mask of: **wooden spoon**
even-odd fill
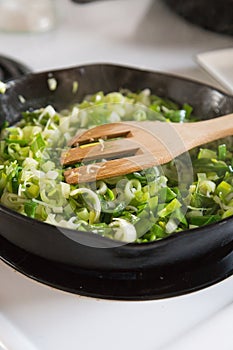
[[[134,122],[126,122],[106,124],[89,129],[81,135],[77,135],[71,142],[74,147],[63,153],[61,160],[62,166],[70,166],[77,163],[83,163],[95,160],[95,164],[83,165],[79,167],[66,170],[64,174],[66,182],[70,184],[74,184],[93,181],[127,174],[133,172],[152,167],[157,165],[166,163],[185,152],[196,147],[227,136],[233,135],[233,114],[229,114],[224,116],[198,122],[186,123],[167,123],[156,121]]]

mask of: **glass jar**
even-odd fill
[[[55,24],[56,18],[54,0],[0,0],[0,30],[6,31],[21,32],[42,32],[47,31],[53,28]]]

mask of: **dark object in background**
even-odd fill
[[[233,0],[163,0],[171,9],[183,17],[191,22],[200,26],[206,29],[210,30],[224,34],[228,34],[233,35]]]
[[[82,4],[93,2],[100,1],[98,0],[72,0],[72,1],[77,3]]]

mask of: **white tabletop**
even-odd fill
[[[233,300],[233,278],[228,278],[222,282],[198,292],[179,297],[147,302],[114,302],[76,296],[56,290],[33,281],[0,262],[0,349],[25,350],[46,350],[57,349],[107,350],[130,349],[139,350],[204,349],[205,345],[212,349],[233,349],[233,338],[229,328],[233,320],[233,308],[231,304]],[[0,33],[0,54],[8,55],[21,61],[36,71],[97,62],[110,62],[150,69],[170,72],[190,77],[219,86],[208,74],[199,68],[194,59],[196,54],[205,51],[231,47],[233,43],[233,38],[205,31],[190,24],[178,17],[157,0],[118,0],[101,2],[84,5],[78,5],[66,0],[56,0],[57,10],[57,25],[51,32],[36,34]]]

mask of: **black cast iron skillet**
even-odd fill
[[[114,242],[91,233],[86,233],[59,228],[23,216],[7,208],[0,206],[0,238],[12,246],[11,257],[15,262],[14,255],[19,261],[17,268],[24,265],[24,255],[27,260],[26,273],[39,280],[51,285],[73,292],[85,295],[116,299],[150,299],[170,296],[192,291],[211,284],[230,275],[233,270],[233,218],[229,218],[215,224],[175,234],[163,240],[142,245],[132,244],[117,247]],[[214,117],[233,112],[233,97],[204,84],[167,74],[108,64],[93,64],[53,71],[52,75],[57,81],[58,85],[55,91],[49,91],[47,81],[52,72],[29,74],[19,79],[9,82],[7,92],[0,97],[0,124],[6,120],[13,124],[19,119],[22,111],[38,108],[51,104],[59,110],[68,106],[74,102],[80,100],[87,94],[91,94],[101,90],[105,92],[116,91],[120,88],[126,88],[134,91],[146,88],[150,88],[154,94],[167,97],[179,103],[190,103],[194,108],[195,115],[201,119]],[[78,81],[79,85],[77,93],[72,93],[73,81]],[[25,100],[24,104],[18,96],[23,96]]]

